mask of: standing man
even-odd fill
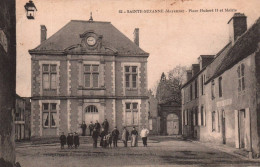
[[[126,127],[124,127],[122,133],[122,140],[124,144],[124,147],[127,147],[127,145],[129,134],[128,129],[127,131]]]
[[[149,131],[146,127],[142,127],[144,128],[142,129],[140,135],[143,141],[144,148],[145,147],[147,147],[147,137],[149,133]]]
[[[83,121],[81,126],[82,130],[82,136],[85,136],[86,132],[87,124],[86,126],[85,121]]]
[[[102,128],[103,127],[106,134],[108,133],[109,125],[108,121],[107,120],[106,118],[102,124]]]
[[[117,147],[117,142],[119,134],[119,132],[116,126],[115,127],[113,131],[112,130],[112,134],[113,146],[116,147]]]
[[[89,129],[90,133],[89,136],[92,136],[92,132],[94,129],[94,125],[92,121],[91,121],[89,125]]]
[[[97,119],[95,124],[94,127],[97,131],[99,134],[101,126],[99,122],[98,121]]]
[[[97,141],[99,134],[95,128],[94,127],[92,135],[93,143],[93,148],[97,148]]]
[[[131,132],[131,147],[136,147],[138,142],[137,140],[138,138],[138,132],[135,128],[134,126],[133,129]]]

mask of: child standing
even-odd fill
[[[75,131],[74,136],[74,140],[73,140],[75,148],[76,150],[78,148],[80,143],[79,142],[79,136]]]
[[[112,145],[112,136],[111,132],[108,132],[107,136],[106,137],[108,141],[108,145],[111,149]]]
[[[64,149],[64,145],[66,144],[66,135],[65,137],[64,132],[62,132],[60,138],[61,149]]]
[[[71,133],[69,133],[67,137],[67,142],[69,150],[70,149],[73,147],[73,134]]]

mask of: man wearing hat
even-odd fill
[[[113,131],[112,130],[112,134],[113,146],[116,147],[117,147],[117,143],[119,134],[119,132],[116,126],[115,127]]]

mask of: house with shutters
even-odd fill
[[[80,126],[84,120],[88,126],[91,120],[94,124],[97,120],[101,124],[106,118],[110,124],[109,129],[111,130],[116,126],[120,131],[124,125],[130,129],[135,126],[139,131],[143,125],[148,127],[148,108],[149,110],[147,91],[147,58],[150,55],[139,47],[139,28],[134,29],[134,42],[129,39],[109,22],[93,21],[92,17],[89,21],[72,20],[46,40],[47,29],[45,25],[41,25],[41,41],[40,45],[29,51],[31,58],[32,79],[31,100],[31,137],[54,136],[60,135],[60,133],[77,132],[81,133]]]
[[[236,12],[228,22],[230,33],[229,40],[225,46],[215,55],[201,55],[198,59],[198,64],[193,64],[191,70],[187,71],[187,75],[188,81],[182,86],[182,115],[183,119],[182,124],[182,134],[186,137],[205,142],[209,142],[227,145],[244,151],[250,157],[259,157],[260,149],[260,78],[260,55],[259,51],[260,47],[260,18],[247,30],[247,17],[243,14]]]

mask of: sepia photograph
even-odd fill
[[[202,166],[251,167],[260,166],[260,0],[254,0],[98,0],[0,0],[0,167],[52,167],[125,166],[167,166],[198,167]]]

